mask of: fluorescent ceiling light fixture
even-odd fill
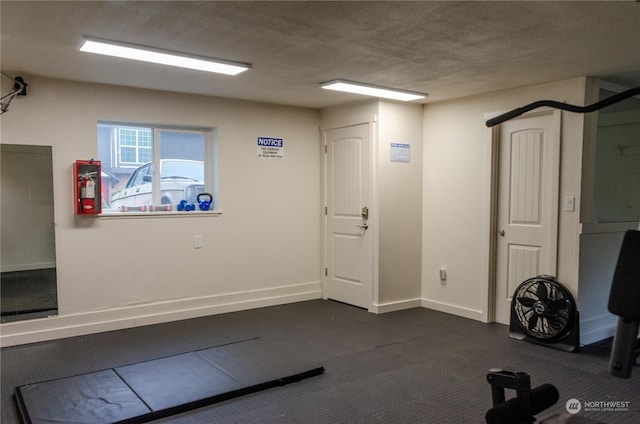
[[[85,41],[81,47],[80,51],[160,64],[223,74],[230,75],[236,75],[251,68],[248,64],[227,61],[175,52],[131,44],[119,42],[103,40],[85,37]]]
[[[325,89],[352,93],[404,101],[409,101],[424,98],[428,95],[427,94],[394,89],[360,83],[338,79],[320,84],[321,88]]]

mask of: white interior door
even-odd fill
[[[371,140],[369,123],[327,130],[324,133],[326,147],[326,187],[327,203],[326,216],[327,240],[326,244],[327,256],[326,297],[367,309],[372,305],[373,241],[371,230],[369,226],[371,170]]]
[[[541,274],[556,275],[560,134],[560,111],[550,112],[508,121],[499,127],[498,191],[497,218],[495,306],[495,322],[509,324],[511,299],[516,287],[528,278]]]

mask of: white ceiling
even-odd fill
[[[629,87],[640,86],[640,3],[635,1],[597,2],[329,2],[99,1],[35,2],[2,0],[0,4],[1,24],[1,70],[12,75],[33,75],[260,101],[317,108],[358,100],[359,96],[320,90],[318,83],[339,78],[427,93],[429,102],[588,75]],[[78,52],[84,35],[253,64],[252,69],[235,77],[171,68]]]

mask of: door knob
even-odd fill
[[[356,225],[356,227],[357,227],[364,230],[368,229],[368,225],[369,224],[365,223],[361,225]]]
[[[499,230],[498,233],[500,236],[505,236],[505,231],[503,230]]]

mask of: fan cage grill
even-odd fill
[[[548,342],[562,338],[569,334],[573,328],[576,305],[571,293],[556,280],[552,277],[538,276],[525,281],[517,287],[512,300],[512,309],[515,313],[518,325],[523,333],[535,339]]]

